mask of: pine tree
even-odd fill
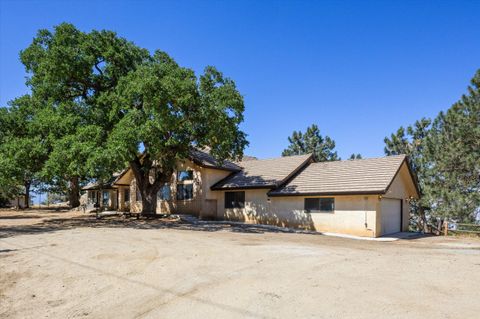
[[[421,192],[424,188],[426,170],[429,164],[428,159],[425,158],[424,150],[425,148],[426,140],[431,124],[431,119],[423,118],[420,120],[415,122],[414,125],[408,126],[407,129],[400,127],[395,134],[393,134],[388,138],[384,138],[385,146],[384,151],[386,155],[398,155],[403,154],[408,156],[410,166],[418,178],[418,182]],[[410,204],[412,208],[412,215],[414,227],[421,230],[428,230],[427,227],[429,220],[427,214],[429,209],[422,197],[420,200],[412,200]]]
[[[309,127],[308,127],[305,133],[294,131],[291,137],[287,137],[290,144],[287,149],[282,152],[282,156],[287,156],[307,154],[313,154],[315,160],[319,162],[328,161],[334,161],[340,159],[334,150],[335,146],[335,142],[328,136],[323,137],[320,133],[318,126],[313,124]]]
[[[452,219],[467,222],[474,221],[480,209],[480,69],[473,78],[467,93],[445,113],[441,112],[433,123],[432,129],[427,139],[426,155],[429,164],[426,176],[424,200],[433,208],[435,216],[442,219]]]
[[[362,159],[362,158],[361,154],[357,153],[359,154],[352,153],[350,157],[349,156],[349,160],[351,160]]]

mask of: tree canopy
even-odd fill
[[[282,152],[282,156],[300,155],[305,154],[312,153],[315,160],[320,162],[325,161],[332,161],[340,159],[335,150],[335,141],[328,136],[323,137],[320,133],[318,126],[313,124],[303,133],[300,131],[294,131],[288,139],[290,146]]]
[[[240,158],[247,143],[246,134],[239,129],[244,109],[243,98],[236,88],[235,83],[213,67],[206,67],[204,73],[197,78],[193,70],[179,66],[172,58],[162,51],[156,51],[152,54],[110,31],[81,32],[72,25],[64,23],[56,27],[54,31],[40,30],[30,46],[20,54],[29,76],[27,82],[35,98],[43,102],[43,106],[37,109],[37,117],[39,122],[50,127],[48,137],[51,147],[43,172],[49,179],[69,181],[72,193],[78,194],[79,181],[91,178],[106,179],[113,171],[123,169],[125,165],[130,165],[141,193],[144,213],[154,213],[157,193],[162,184],[169,181],[177,160],[185,160],[193,147],[210,147],[212,155],[219,160]],[[71,196],[71,201],[79,200]]]
[[[362,158],[361,154],[357,153],[359,154],[352,153],[349,158],[349,160],[351,160],[362,159]]]
[[[467,93],[445,113],[441,112],[434,120],[423,118],[405,129],[401,126],[396,133],[385,139],[385,155],[405,154],[409,156],[410,164],[418,177],[419,185],[423,195],[420,200],[413,203],[414,213],[418,227],[423,229],[428,224],[434,224],[438,221],[449,219],[464,221],[473,221],[480,207],[480,69],[474,77]]]
[[[428,168],[425,178],[426,179],[424,201],[428,203],[438,217],[472,222],[480,211],[480,69],[473,78],[466,94],[446,112],[441,112],[434,121],[426,140],[425,158],[427,159]]]
[[[0,114],[0,154],[3,154],[0,158],[0,191],[4,196],[9,197],[16,196],[24,194],[26,207],[29,207],[30,197],[30,191],[31,187],[39,184],[41,179],[40,174],[48,154],[48,146],[38,128],[34,115],[35,108],[38,107],[38,102],[34,100],[31,96],[25,95],[10,102],[9,108],[2,108]]]

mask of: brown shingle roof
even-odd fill
[[[224,170],[237,171],[241,170],[241,167],[225,159],[222,163],[218,163],[215,158],[206,151],[201,150],[197,149],[192,149],[190,153],[191,158],[193,162],[200,166],[210,168],[220,169]]]
[[[96,181],[88,183],[88,184],[81,188],[81,190],[92,190],[107,189],[111,189],[115,183],[118,177],[122,175],[126,170],[123,171],[119,173],[115,173],[106,181],[102,184],[100,181]]]
[[[312,155],[306,155],[290,156],[270,159],[256,160],[249,160],[238,163],[243,169],[243,170],[228,176],[210,188],[214,190],[231,189],[254,188],[272,188],[277,187],[291,176],[312,159]]]
[[[270,196],[308,195],[309,194],[315,195],[356,194],[383,194],[387,189],[406,158],[405,155],[398,155],[379,158],[313,163],[300,172],[284,185],[276,189],[269,192]]]

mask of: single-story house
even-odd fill
[[[13,207],[17,209],[24,209],[26,206],[25,196],[26,195],[22,194],[17,196],[16,197],[9,200],[8,205],[9,207]]]
[[[273,225],[328,232],[344,233],[362,236],[375,237],[408,230],[410,208],[409,203],[411,199],[420,197],[415,177],[409,166],[407,157],[403,155],[366,159],[314,163],[312,155],[303,155],[264,159],[248,157],[242,161],[233,163],[228,161],[218,164],[213,157],[204,151],[193,150],[189,159],[178,162],[176,171],[170,183],[164,185],[157,195],[157,214],[181,213],[195,215],[201,218],[206,218]],[[136,188],[135,179],[130,169],[126,169],[112,180],[108,189],[103,190],[86,188],[89,197],[113,208],[123,211],[139,212],[141,208],[140,195]]]

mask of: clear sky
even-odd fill
[[[480,1],[225,1],[18,1],[0,0],[0,105],[26,92],[24,70],[18,58],[19,51],[28,46],[38,29],[51,27],[62,22],[71,22],[82,30],[109,29],[149,50],[160,49],[169,53],[182,65],[192,68],[199,74],[206,65],[214,65],[226,75],[234,79],[245,98],[246,111],[243,129],[247,132],[250,145],[245,153],[263,158],[278,156],[287,145],[287,138],[293,130],[303,130],[312,123],[318,124],[322,133],[335,139],[340,157],[345,158],[354,152],[370,157],[383,155],[383,138],[402,125],[407,125],[424,116],[431,117],[451,106],[464,92],[475,71],[480,67]]]

